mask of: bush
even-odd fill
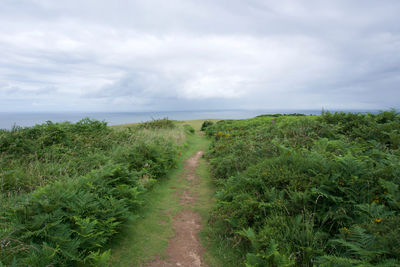
[[[169,118],[164,118],[162,119],[152,119],[151,121],[145,122],[138,124],[137,128],[144,129],[171,129],[175,127],[176,126],[173,121],[168,119]]]
[[[208,127],[214,124],[212,121],[205,120],[202,125],[201,127],[201,131],[205,131],[207,127]]]
[[[104,249],[107,243],[119,230],[128,217],[136,214],[138,208],[142,203],[140,195],[175,166],[178,152],[174,139],[158,135],[150,130],[127,129],[113,130],[107,127],[106,123],[85,119],[75,124],[69,123],[48,123],[25,128],[16,127],[10,131],[0,130],[0,265],[21,266],[72,266],[83,264],[98,266],[105,263],[110,253]]]
[[[217,203],[213,211],[211,221],[220,234],[235,241],[235,246],[240,247],[246,263],[251,266],[284,266],[288,265],[309,266],[319,265],[328,266],[397,266],[400,262],[400,230],[394,226],[400,222],[400,167],[400,155],[396,136],[400,131],[399,114],[393,111],[376,114],[326,113],[320,116],[283,116],[275,117],[265,116],[247,120],[233,121],[221,121],[206,129],[207,135],[215,137],[208,153],[214,177],[220,186],[217,195]]]
[[[183,126],[186,133],[194,134],[195,133],[195,129],[190,125],[187,124],[183,125]]]
[[[106,165],[103,169],[91,172],[86,176],[66,182],[59,182],[49,185],[21,198],[11,207],[3,213],[7,219],[4,221],[13,228],[13,232],[5,232],[10,242],[1,256],[3,262],[11,262],[14,257],[22,265],[46,266],[52,264],[67,265],[74,261],[84,262],[89,260],[91,254],[101,249],[112,236],[117,233],[120,226],[129,216],[129,210],[134,210],[138,204],[138,194],[142,191],[138,183],[138,178],[136,174],[129,171],[121,165]],[[14,250],[15,246],[22,244],[29,244],[28,250]]]

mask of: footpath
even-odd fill
[[[145,204],[140,217],[134,217],[129,225],[114,242],[109,266],[146,266],[150,267],[177,266],[185,267],[190,266],[197,267],[208,266],[206,262],[207,254],[200,237],[203,228],[207,221],[209,212],[213,203],[213,187],[208,170],[207,161],[202,157],[209,144],[209,140],[197,130],[194,135],[188,136],[187,146],[180,159],[177,169],[171,172],[168,178],[155,185],[150,192],[146,193]]]

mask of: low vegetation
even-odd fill
[[[214,122],[209,120],[205,120],[202,124],[201,129],[199,130],[204,131],[205,131],[207,127],[208,127],[214,124]]]
[[[400,260],[400,149],[400,114],[393,110],[376,114],[324,113],[320,116],[282,116],[261,116],[246,120],[225,120],[206,127],[206,133],[214,139],[208,153],[215,181],[218,185],[217,202],[211,215],[210,224],[223,243],[228,239],[232,248],[237,252],[235,265],[258,266],[400,266]]]
[[[153,119],[150,121],[144,122],[139,124],[138,123],[136,127],[142,129],[170,129],[175,128],[175,125],[173,121],[168,119],[169,118],[165,118],[161,119]]]
[[[87,119],[74,123],[48,123],[26,128],[15,127],[11,130],[0,130],[0,265],[21,266],[70,266],[78,264],[85,264],[99,266],[105,263],[111,252],[104,249],[108,242],[119,230],[127,220],[136,214],[136,210],[143,204],[141,195],[175,166],[179,147],[183,145],[185,135],[182,128],[177,129],[171,120],[156,120],[129,128],[110,129],[104,122]]]
[[[210,214],[206,214],[214,200],[209,199],[200,209],[203,216],[208,219],[203,236],[211,252],[210,262],[223,266],[400,266],[400,258],[400,114],[393,110],[372,114],[333,113],[325,112],[320,116],[307,116],[300,114],[259,116],[249,120],[197,121],[191,125],[164,119],[123,127],[109,127],[103,122],[85,119],[77,123],[48,123],[25,128],[15,127],[10,130],[0,130],[0,266],[105,266],[111,262],[123,262],[116,258],[122,250],[111,257],[110,247],[116,247],[110,241],[138,216],[142,217],[145,201],[154,201],[147,192],[176,165],[184,146],[192,150],[209,142],[195,132],[201,127],[212,140],[207,156],[217,190],[215,204]],[[147,211],[158,210],[157,204]],[[134,247],[135,241],[129,240],[130,247]]]

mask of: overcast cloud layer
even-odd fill
[[[322,109],[380,109],[400,106],[400,1],[338,0],[333,1],[309,0],[300,1],[248,0],[148,0],[144,1],[122,0],[2,0],[0,6],[0,111],[57,111],[61,110],[114,111],[180,110],[197,109]]]

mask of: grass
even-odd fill
[[[167,246],[169,238],[173,237],[173,230],[171,226],[172,217],[179,211],[179,203],[177,198],[173,197],[177,189],[175,185],[183,166],[182,162],[180,162],[178,168],[174,170],[168,175],[170,179],[165,179],[161,182],[153,187],[151,191],[144,196],[143,201],[147,204],[137,213],[141,214],[137,217],[131,219],[131,221],[121,234],[113,242],[112,256],[109,264],[112,266],[126,266],[129,264],[135,266],[140,266],[144,262],[151,259],[155,255],[163,256],[163,252]]]
[[[138,212],[139,216],[132,218],[125,229],[115,238],[111,246],[112,250],[112,255],[108,265],[113,266],[142,266],[145,262],[150,260],[157,256],[162,258],[166,256],[165,251],[168,244],[168,239],[173,237],[174,233],[172,225],[172,219],[181,209],[180,203],[176,193],[184,190],[189,187],[189,182],[185,179],[181,179],[184,168],[184,161],[191,157],[197,150],[207,150],[209,143],[209,139],[199,134],[199,131],[203,120],[197,120],[193,121],[183,121],[175,122],[179,128],[183,125],[188,124],[195,128],[196,134],[187,134],[185,141],[185,145],[176,168],[169,173],[167,178],[159,182],[148,192],[144,195],[142,200],[145,204]],[[198,193],[199,195],[199,201],[195,208],[201,215],[203,219],[203,224],[207,222],[208,211],[210,210],[213,203],[212,196],[213,192],[212,185],[205,160],[201,159],[198,174],[207,179],[201,179],[201,188]]]
[[[214,122],[220,121],[220,119],[198,119],[200,120],[196,120],[178,121],[173,121],[178,125],[189,124],[193,126],[196,130],[200,130],[201,126],[202,123],[206,120]],[[141,123],[129,123],[127,124],[116,125],[110,126],[110,127],[115,129],[131,127],[134,127]]]
[[[242,261],[241,254],[235,247],[232,247],[232,241],[228,240],[216,230],[209,225],[209,220],[211,219],[210,212],[215,204],[216,201],[215,196],[216,187],[210,173],[210,166],[205,158],[200,159],[196,173],[200,178],[200,185],[197,192],[198,194],[198,201],[195,207],[195,211],[199,213],[202,218],[202,223],[203,227],[200,234],[200,238],[205,248],[204,259],[209,266],[219,266],[224,267],[243,266]]]

